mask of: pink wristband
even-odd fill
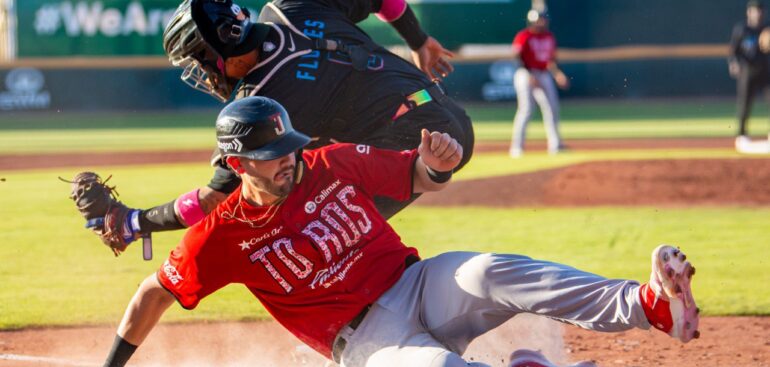
[[[175,201],[174,206],[177,213],[186,226],[189,227],[195,224],[201,220],[206,216],[200,205],[199,196],[199,189],[197,189],[182,195]]]
[[[391,22],[400,18],[403,14],[407,7],[407,3],[403,0],[383,0],[380,10],[376,15],[380,20],[387,22]]]

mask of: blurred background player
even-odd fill
[[[514,74],[514,85],[517,96],[518,107],[514,120],[512,139],[509,154],[514,158],[522,156],[523,151],[527,124],[531,118],[533,101],[539,105],[543,119],[547,136],[549,153],[555,154],[565,149],[558,130],[559,114],[559,105],[558,94],[554,85],[554,80],[560,89],[568,89],[569,81],[565,74],[558,68],[556,61],[556,41],[554,36],[548,29],[548,16],[544,8],[542,10],[532,9],[527,14],[528,27],[521,31],[515,36],[512,47],[514,60],[520,61],[520,66]]]
[[[747,123],[750,113],[753,100],[756,94],[763,91],[767,88],[770,78],[768,54],[759,47],[759,37],[764,25],[764,6],[760,1],[752,0],[747,3],[746,23],[740,22],[734,26],[731,39],[729,58],[728,62],[730,75],[737,80],[737,116],[739,125],[735,142],[737,151],[749,151],[752,145],[748,136]]]

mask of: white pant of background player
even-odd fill
[[[527,124],[531,118],[533,106],[535,102],[539,105],[543,119],[547,137],[549,153],[558,153],[562,146],[558,128],[559,118],[559,106],[558,93],[553,79],[549,71],[529,70],[520,66],[515,73],[513,81],[517,96],[518,107],[514,120],[512,139],[510,153],[512,157],[517,157],[522,154],[525,140]],[[530,80],[530,75],[537,80],[539,86],[534,89]]]
[[[532,313],[597,331],[621,331],[635,328],[650,329],[639,296],[639,283],[630,280],[610,279],[584,272],[568,266],[517,255],[484,254],[469,252],[450,252],[418,262],[408,268],[397,283],[377,300],[355,331],[346,326],[338,335],[348,342],[343,352],[341,366],[346,367],[450,367],[489,366],[479,362],[467,362],[461,357],[472,340],[521,313]]]

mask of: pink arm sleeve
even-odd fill
[[[403,14],[407,7],[407,3],[403,0],[383,0],[380,10],[376,15],[380,20],[387,22],[391,22],[400,18]]]
[[[205,218],[206,214],[202,209],[200,205],[199,196],[198,198],[199,189],[197,189],[180,196],[175,202],[175,209],[179,216],[187,227],[189,227],[195,224],[204,218]]]

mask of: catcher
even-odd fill
[[[228,0],[184,0],[164,31],[164,47],[172,64],[183,67],[182,81],[223,101],[248,96],[266,96],[278,101],[289,111],[297,129],[312,137],[311,147],[323,145],[333,141],[366,144],[380,148],[399,150],[415,148],[419,143],[419,131],[424,128],[451,134],[462,145],[464,154],[457,170],[470,160],[474,139],[471,121],[462,108],[446,95],[440,84],[430,81],[445,76],[454,70],[447,60],[452,55],[434,39],[423,32],[414,14],[404,0],[277,0],[266,5],[259,14],[259,22],[251,22],[249,11]],[[167,203],[147,210],[129,208],[109,196],[110,190],[94,173],[84,173],[75,178],[72,195],[90,227],[118,254],[130,243],[140,237],[149,238],[150,233],[188,227],[199,221],[240,184],[240,178],[221,163],[220,146],[211,159],[216,171],[207,186],[190,191]],[[391,24],[405,40],[413,52],[415,64],[400,58],[374,42],[355,24],[371,14]],[[376,198],[377,209],[387,219],[415,200],[416,196],[399,201],[383,197]],[[97,192],[83,196],[89,189]]]
[[[105,366],[123,366],[154,327],[166,309],[176,302],[186,309],[194,309],[204,298],[229,284],[244,284],[280,324],[311,348],[345,367],[460,367],[489,365],[464,360],[461,356],[472,340],[521,313],[537,314],[588,329],[609,332],[655,327],[685,343],[698,336],[698,311],[689,285],[695,270],[680,250],[663,244],[653,251],[650,282],[642,285],[632,280],[609,279],[564,265],[518,255],[463,252],[450,252],[422,260],[415,248],[406,246],[374,205],[373,195],[386,195],[401,201],[416,192],[437,191],[445,187],[462,158],[462,146],[448,134],[421,130],[417,149],[394,151],[362,145],[338,144],[302,151],[311,138],[293,129],[286,111],[275,101],[262,97],[249,97],[233,102],[222,110],[215,125],[225,162],[242,178],[243,184],[196,226],[192,227],[156,273],[148,276],[141,284],[124,315]],[[513,367],[550,366],[539,355],[514,353]]]

